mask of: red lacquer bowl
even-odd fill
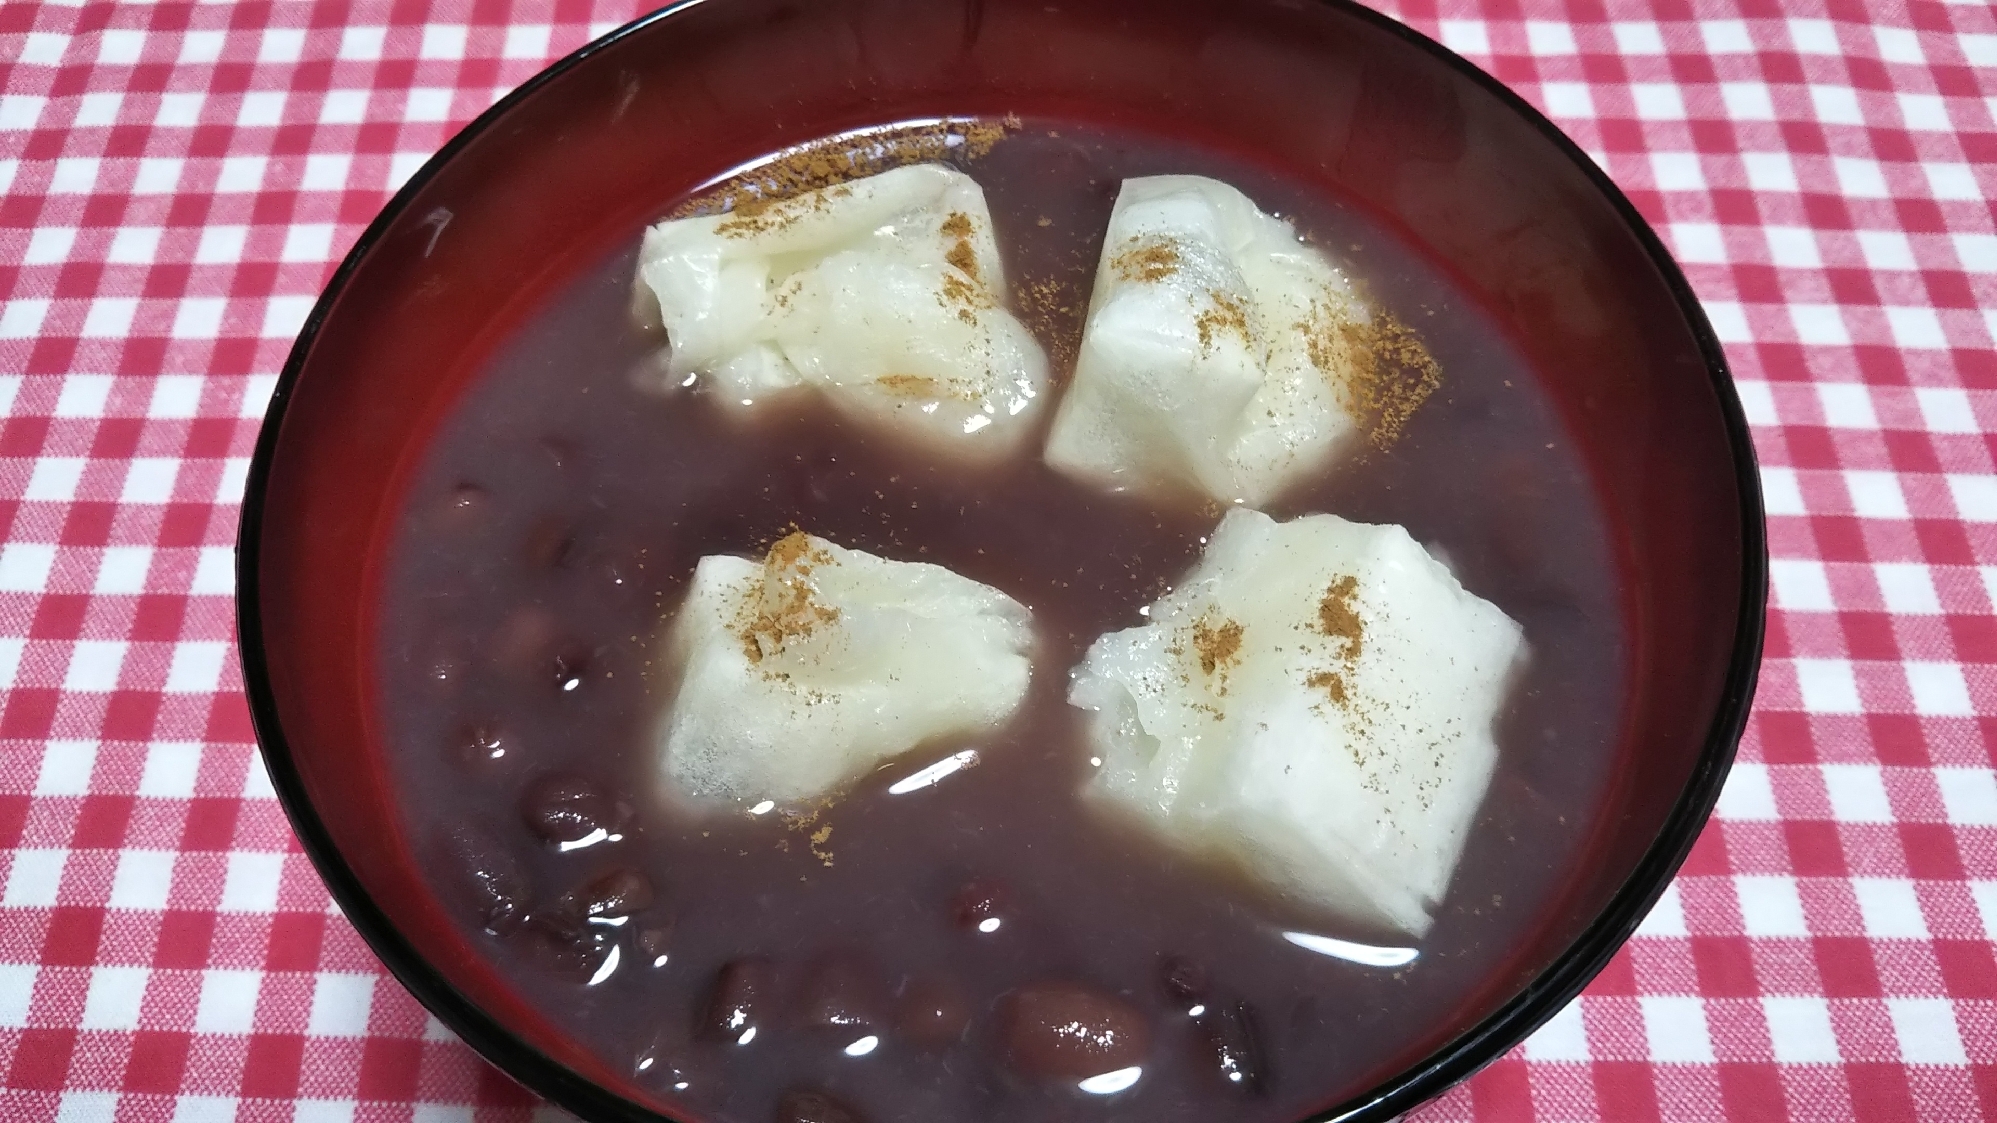
[[[677,196],[782,146],[894,121],[1008,114],[1077,120],[1229,148],[1370,210],[1444,265],[1523,347],[1582,450],[1619,538],[1631,674],[1614,782],[1575,878],[1457,1034],[1376,1086],[1327,1104],[1314,1118],[1385,1120],[1442,1091],[1515,1044],[1583,987],[1624,941],[1676,871],[1715,801],[1747,715],[1762,639],[1766,563],[1761,501],[1748,431],[1719,346],[1678,268],[1627,200],[1579,150],[1533,109],[1468,63],[1401,25],[1344,0],[704,0],[657,12],[568,56],[479,117],[421,170],[364,233],[314,309],[284,369],[252,463],[239,540],[239,625],[250,704],[271,777],[300,837],[345,913],[405,986],[488,1059],[536,1091],[593,1120],[656,1120],[631,1087],[525,1007],[443,913],[409,857],[369,696],[376,570],[396,512],[398,474],[420,451],[484,353],[543,296]]]

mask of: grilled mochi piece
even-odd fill
[[[1194,495],[1257,506],[1331,465],[1367,437],[1388,439],[1435,386],[1435,369],[1400,333],[1391,341],[1415,362],[1377,362],[1374,320],[1341,271],[1319,250],[1300,241],[1289,223],[1260,211],[1241,191],[1211,178],[1174,175],[1124,180],[1109,221],[1074,376],[1056,415],[1044,454],[1049,465],[1112,491]]]
[[[1147,624],[1098,638],[1071,679],[1070,702],[1087,712],[1088,737],[1101,765],[1085,789],[1101,808],[1133,817],[1170,845],[1237,866],[1286,897],[1363,925],[1422,936],[1447,886],[1496,762],[1493,725],[1525,649],[1520,627],[1496,607],[1463,589],[1451,572],[1397,526],[1359,524],[1321,513],[1280,524],[1258,511],[1236,508],[1223,517],[1198,565],[1177,588],[1149,608]]]
[[[989,458],[1016,447],[1047,384],[1047,363],[1039,343],[1000,302],[1006,286],[983,190],[963,172],[932,164],[910,166],[772,202],[753,201],[726,213],[667,221],[646,231],[638,262],[639,304],[649,292],[669,337],[668,383],[677,387],[701,384],[724,407],[747,410],[814,389],[843,412],[899,436],[968,457]]]
[[[659,734],[664,774],[682,797],[708,804],[792,803],[828,794],[878,764],[933,739],[969,734],[1001,724],[1018,706],[1029,684],[1030,612],[1010,596],[937,565],[889,560],[796,531],[774,544],[760,561],[719,554],[702,558],[667,638],[667,655],[677,682]]]

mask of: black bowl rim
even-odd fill
[[[1699,346],[1715,393],[1733,460],[1741,512],[1742,580],[1735,635],[1719,704],[1693,773],[1652,844],[1605,908],[1572,944],[1510,1001],[1419,1063],[1366,1093],[1305,1119],[1300,1123],[1383,1123],[1440,1094],[1502,1055],[1577,996],[1627,940],[1672,880],[1711,814],[1743,734],[1758,676],[1764,635],[1767,582],[1766,529],[1758,466],[1749,428],[1723,349],[1685,276],[1643,216],[1593,159],[1529,102],[1487,72],[1414,28],[1351,0],[1317,0],[1408,42],[1482,88],[1536,129],[1578,168],[1621,216],[1664,279]],[[351,248],[309,313],[272,392],[248,472],[236,546],[237,632],[251,722],[275,793],[304,849],[348,920],[392,973],[430,1012],[492,1064],[539,1095],[586,1118],[614,1123],[661,1123],[668,1118],[609,1092],[527,1044],[469,1000],[421,956],[369,896],[311,804],[282,731],[265,655],[259,595],[260,543],[268,481],[286,408],[319,331],[350,277],[423,188],[459,151],[545,85],[608,46],[710,0],[680,0],[617,28],[562,57],[492,105],[445,143],[392,197]]]

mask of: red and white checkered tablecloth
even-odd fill
[[[469,117],[558,55],[641,11],[626,0],[122,2],[118,0],[7,0],[0,4],[0,813],[0,1121],[526,1121],[558,1118],[458,1044],[384,973],[338,914],[292,837],[255,756],[231,640],[231,547],[247,457],[275,373],[320,284],[391,191]],[[1592,987],[1520,1049],[1414,1117],[1423,1121],[1997,1120],[1997,223],[1997,15],[1987,3],[1928,0],[1404,0],[1395,13],[1491,70],[1563,125],[1621,184],[1679,255],[1731,356],[1764,466],[1775,592],[1760,700],[1716,819],[1646,926]]]

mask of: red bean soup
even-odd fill
[[[996,467],[956,464],[843,421],[815,397],[736,418],[696,391],[662,392],[642,376],[665,341],[629,315],[639,231],[511,317],[408,470],[380,568],[373,672],[389,787],[418,866],[454,926],[511,991],[628,1093],[674,1115],[724,1123],[920,1120],[1292,1120],[1376,1085],[1480,1018],[1544,960],[1522,961],[1575,869],[1613,775],[1630,665],[1617,549],[1591,472],[1520,347],[1457,278],[1360,206],[1266,166],[1158,134],[1030,116],[965,168],[986,190],[1017,310],[1052,357],[1056,396],[1072,364],[1105,224],[1123,178],[1170,173],[1208,175],[1235,185],[1343,262],[1371,301],[1417,331],[1443,376],[1391,449],[1369,452],[1267,506],[1278,519],[1314,512],[1402,525],[1523,627],[1531,655],[1498,720],[1498,770],[1434,926],[1418,943],[1286,905],[1241,876],[1187,858],[1082,801],[1091,767],[1081,712],[1067,705],[1068,674],[1098,635],[1124,628],[1195,563],[1218,511],[1105,494],[1047,469],[1036,438]],[[657,730],[672,687],[660,640],[702,555],[758,555],[793,527],[895,560],[934,562],[1007,593],[1032,609],[1036,639],[1030,694],[1004,726],[915,749],[808,812],[694,815],[666,796]],[[930,785],[901,784],[924,766],[971,747],[982,763]]]

